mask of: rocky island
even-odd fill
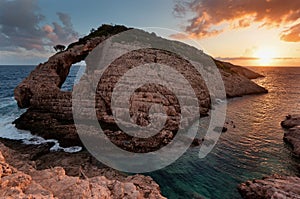
[[[2,187],[6,187],[0,194],[4,197],[57,197],[71,198],[75,195],[80,194],[84,197],[100,196],[110,198],[163,198],[157,184],[149,177],[139,175],[135,176],[128,176],[108,168],[96,161],[85,149],[75,154],[70,154],[63,152],[51,152],[48,144],[41,146],[21,146],[8,140],[1,141],[14,150],[8,149],[4,146],[0,146],[4,159],[1,155],[2,175]],[[56,139],[63,147],[76,146],[83,146],[76,132],[72,114],[72,92],[62,91],[61,87],[65,81],[73,64],[77,63],[85,59],[99,44],[112,36],[130,29],[123,26],[117,26],[103,25],[89,35],[69,45],[67,49],[54,55],[46,62],[38,65],[25,80],[16,87],[14,94],[19,108],[27,108],[26,112],[14,121],[17,128],[27,130],[46,139]],[[169,52],[157,49],[148,49],[135,51],[118,59],[112,63],[111,72],[105,73],[102,86],[98,86],[96,100],[97,118],[104,127],[105,134],[109,137],[114,144],[127,150],[142,153],[152,151],[169,143],[173,138],[178,128],[178,103],[166,89],[159,87],[151,86],[141,88],[140,93],[150,92],[150,95],[139,95],[134,99],[137,104],[145,104],[149,106],[145,101],[162,103],[167,108],[170,118],[166,121],[166,126],[161,132],[147,140],[135,139],[122,132],[115,125],[110,108],[110,98],[114,84],[127,70],[141,64],[154,62],[173,66],[188,78],[195,92],[199,102],[201,116],[207,116],[213,100],[210,96],[208,90],[202,77],[193,71],[185,69],[190,67],[190,63],[181,57]],[[212,59],[219,70],[224,82],[227,98],[238,97],[245,95],[267,93],[268,91],[250,80],[262,76],[245,68]],[[137,111],[136,121],[141,125],[148,125],[147,110],[138,108],[133,110],[133,117]],[[195,48],[173,41],[167,41],[152,34],[146,34],[150,37],[154,37],[160,41],[167,42],[177,48],[188,48],[204,56],[209,57]],[[58,186],[68,184],[73,190],[66,195]],[[10,155],[5,155],[4,151],[17,154],[15,159],[20,159],[18,163],[8,159]],[[163,93],[166,100],[155,98],[156,93]],[[16,192],[7,191],[12,187]],[[55,183],[55,187],[49,186]],[[35,177],[37,173],[39,177]]]
[[[72,116],[71,92],[60,91],[60,88],[66,79],[72,65],[83,60],[95,47],[106,39],[115,34],[128,30],[128,28],[121,26],[115,26],[103,25],[98,30],[70,45],[65,51],[58,53],[53,56],[46,62],[37,66],[35,70],[15,89],[15,98],[20,108],[29,108],[19,119],[14,122],[17,128],[21,129],[28,130],[47,139],[57,139],[64,146],[82,145],[77,135]],[[180,71],[186,73],[190,80],[200,102],[200,109],[201,115],[207,115],[211,104],[209,93],[203,80],[197,73],[185,69],[189,64],[183,59],[168,52],[164,52],[160,50],[150,49],[146,52],[142,51],[120,58],[113,63],[112,72],[105,77],[103,86],[98,88],[99,92],[103,89],[109,87],[110,89],[96,99],[99,106],[97,110],[99,121],[109,128],[107,128],[107,134],[113,134],[120,131],[112,131],[112,115],[109,110],[110,105],[110,101],[109,97],[112,92],[113,86],[124,72],[135,65],[153,62],[161,63],[174,66]],[[222,76],[225,86],[227,97],[237,97],[249,94],[265,93],[268,91],[248,79],[260,77],[260,75],[244,68],[220,61],[214,60]],[[173,137],[172,132],[176,132],[176,118],[170,120],[167,130],[165,128],[164,135],[171,138]],[[155,148],[159,145],[164,138],[160,136],[155,138],[148,143]],[[176,48],[187,45],[177,42],[173,42],[161,39],[168,42],[172,45],[176,44]],[[151,96],[158,92],[166,92],[155,87]],[[127,149],[134,148],[138,148],[133,142]],[[174,101],[172,105],[166,104],[170,109],[174,110]],[[119,74],[112,79],[111,73]],[[123,141],[127,135],[120,136]],[[146,101],[143,99],[136,99],[140,102]],[[114,141],[116,144],[120,143],[119,139]],[[196,48],[188,47],[197,52]],[[144,115],[140,120],[146,120]],[[144,55],[143,59],[139,58]],[[124,62],[128,64],[124,66]],[[172,99],[167,100],[172,102]],[[167,97],[171,95],[164,95]]]

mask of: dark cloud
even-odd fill
[[[64,13],[58,12],[57,14],[59,18],[60,21],[62,22],[63,26],[62,26],[56,22],[54,22],[53,21],[52,26],[48,25],[44,25],[43,30],[47,33],[47,37],[51,42],[53,44],[59,44],[57,43],[63,44],[67,44],[72,42],[77,39],[78,39],[79,35],[76,31],[74,31],[70,16]]]
[[[52,46],[58,43],[67,44],[77,39],[78,38],[78,34],[73,28],[70,17],[66,14],[62,13],[57,13],[59,19],[62,24],[61,26],[58,22],[53,22],[52,25],[42,23],[45,21],[45,16],[39,13],[39,8],[36,0],[0,0],[0,50],[13,50],[19,48],[23,48],[27,50],[32,50],[45,51],[47,48],[47,46]]]
[[[300,0],[284,0],[286,1],[278,0],[190,0],[184,1],[175,4],[174,11],[174,16],[182,16],[189,12],[196,16],[188,21],[189,25],[185,27],[186,32],[188,32],[190,36],[200,38],[219,34],[228,29],[241,28],[249,27],[253,22],[261,23],[261,27],[279,27],[283,25],[290,25],[300,19]],[[300,24],[293,27],[281,36],[282,39],[288,41],[299,41]]]
[[[71,28],[71,29],[73,28],[73,24],[72,24],[70,16],[64,13],[58,12],[57,13],[57,14],[60,20],[66,28]]]
[[[187,6],[186,2],[180,0],[176,0],[176,1],[173,12],[174,16],[179,17],[184,17],[184,16],[186,13],[186,8],[188,5]]]

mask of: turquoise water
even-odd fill
[[[192,148],[173,164],[159,171],[154,172],[150,174],[159,184],[164,195],[170,198],[196,198],[201,196],[205,198],[224,199],[241,198],[237,190],[237,185],[249,179],[259,178],[276,173],[284,175],[299,175],[300,172],[297,167],[300,161],[293,158],[290,149],[283,141],[283,131],[279,124],[288,113],[300,113],[300,68],[251,68],[267,77],[255,80],[259,84],[265,87],[269,90],[269,94],[250,96],[232,99],[228,101],[227,121],[233,121],[237,128],[230,127],[226,133],[222,134],[214,150],[204,159],[198,159],[198,148]]]
[[[201,197],[217,199],[241,198],[236,188],[238,184],[249,179],[257,178],[276,173],[286,175],[300,175],[297,165],[300,161],[293,158],[289,148],[282,140],[283,135],[283,131],[280,126],[280,121],[283,120],[285,115],[300,112],[300,68],[253,68],[267,77],[255,81],[259,84],[267,88],[270,92],[264,95],[258,95],[232,99],[228,101],[227,122],[233,121],[237,128],[230,126],[227,132],[222,134],[214,150],[204,159],[199,159],[198,154],[199,148],[191,148],[179,159],[171,165],[161,170],[155,172],[149,173],[160,186],[164,196],[171,198],[197,198]],[[9,132],[11,136],[16,135],[20,136],[24,132],[16,130],[10,123],[22,113],[13,99],[13,89],[35,68],[32,66],[0,66],[0,74],[1,78],[0,91],[0,133]],[[70,90],[72,86],[78,67],[72,67],[71,73],[63,87],[64,90]]]

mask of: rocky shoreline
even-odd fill
[[[88,161],[83,164],[75,163],[70,164],[71,159],[84,162],[84,159],[77,158],[59,155],[57,161],[52,154],[52,158],[46,169],[36,169],[40,166],[38,162],[30,161],[27,157],[31,155],[25,152],[15,151],[0,143],[0,194],[1,198],[74,198],[108,198],[106,199],[133,198],[164,198],[160,192],[159,185],[150,177],[140,175],[126,176],[107,168],[106,169],[95,166],[87,168]],[[77,172],[66,171],[62,166],[72,166]],[[57,165],[52,167],[53,162],[67,165]],[[26,146],[29,151],[29,148],[36,150],[36,147],[30,146]],[[7,144],[12,141],[6,141]],[[109,176],[104,176],[103,173],[107,175]],[[3,139],[1,142],[5,142]]]
[[[3,139],[0,141],[8,147],[0,145],[0,150],[6,159],[1,159],[2,163],[12,170],[1,176],[8,176],[1,196],[22,197],[43,197],[39,193],[50,198],[72,198],[77,194],[85,198],[93,197],[122,198],[164,198],[161,194],[158,185],[149,177],[140,175],[128,176],[103,165],[96,160],[84,149],[80,152],[73,154],[62,152],[50,152],[51,144],[46,144],[38,146],[32,145],[23,145],[18,142]],[[27,108],[26,112],[14,121],[17,128],[27,130],[46,139],[57,139],[62,147],[77,146],[83,146],[76,132],[72,114],[72,93],[60,89],[66,79],[73,64],[83,61],[93,49],[102,42],[113,35],[129,29],[123,26],[113,26],[103,25],[98,30],[70,45],[65,51],[55,54],[46,62],[37,66],[35,70],[21,83],[16,88],[14,94],[20,108]],[[169,143],[174,137],[179,128],[178,121],[180,110],[178,110],[178,102],[166,89],[159,87],[151,87],[140,88],[141,95],[137,94],[133,100],[138,106],[143,105],[145,109],[133,109],[133,115],[141,126],[149,123],[147,116],[147,108],[154,102],[163,104],[166,108],[169,117],[164,128],[161,132],[147,140],[135,139],[124,134],[120,129],[116,128],[110,108],[110,99],[113,86],[126,70],[141,64],[154,62],[173,66],[188,78],[198,98],[201,116],[206,116],[212,105],[208,90],[203,79],[194,70],[187,70],[191,64],[184,59],[169,52],[155,49],[137,51],[122,57],[112,64],[112,71],[104,75],[102,87],[97,87],[96,106],[98,119],[106,134],[114,144],[126,150],[140,153],[153,151]],[[219,70],[225,85],[226,94],[228,98],[252,94],[268,93],[268,91],[249,80],[262,76],[245,68],[219,61],[213,60]],[[160,41],[169,42],[168,44],[186,48],[209,59],[210,57],[192,47],[155,37]],[[27,178],[26,182],[16,180],[16,192],[8,192],[13,189],[10,184],[15,174]],[[62,190],[63,184],[68,184],[72,189],[66,193]],[[203,138],[194,141],[193,145],[200,145]],[[163,94],[164,100],[156,97],[157,93]],[[33,175],[45,176],[45,178],[37,178]],[[31,189],[34,184],[40,189]],[[96,190],[103,195],[94,195]],[[143,89],[147,92],[151,91],[149,95],[145,95]],[[49,185],[58,183],[55,187]],[[189,120],[187,126],[193,121]]]

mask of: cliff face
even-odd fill
[[[88,177],[84,176],[83,178],[68,176],[62,167],[58,167],[42,170],[36,170],[35,167],[36,166],[35,162],[24,162],[19,159],[12,158],[15,152],[1,144],[0,145],[0,197],[3,198],[81,198],[104,198],[108,199],[131,198],[150,198],[161,199],[165,198],[160,193],[159,186],[151,178],[140,175],[131,176],[127,177],[120,181],[118,180],[110,180],[104,176]],[[7,163],[4,156],[10,158],[10,163],[17,165],[21,168],[18,169]]]
[[[70,45],[67,50],[50,57],[48,61],[38,66],[15,90],[15,98],[21,108],[29,108],[20,118],[18,118],[15,122],[17,128],[28,130],[47,139],[51,138],[59,140],[62,146],[66,146],[81,145],[74,124],[72,114],[72,92],[61,92],[60,88],[67,76],[72,65],[84,59],[95,47],[106,39],[117,33],[127,30],[127,28],[120,26],[102,26],[97,31],[73,44]],[[127,150],[135,150],[139,148],[142,152],[151,151],[161,147],[161,145],[167,144],[174,136],[174,133],[179,129],[178,122],[180,111],[178,108],[178,101],[164,88],[152,86],[142,88],[132,101],[135,106],[132,111],[137,123],[144,126],[148,124],[147,112],[152,102],[161,103],[166,109],[169,116],[166,123],[166,127],[162,131],[145,142],[145,140],[134,140],[114,127],[113,117],[110,108],[110,99],[113,87],[119,78],[129,69],[141,64],[150,63],[154,62],[173,66],[177,70],[187,77],[198,98],[200,111],[200,115],[206,115],[211,105],[209,93],[205,83],[202,77],[196,72],[190,69],[190,63],[184,59],[166,51],[154,49],[149,49],[146,51],[136,51],[115,61],[110,68],[110,73],[105,73],[102,79],[103,84],[97,87],[96,105],[98,121],[106,127],[105,132],[112,140],[116,145],[121,146],[125,139],[131,142],[123,147]],[[259,77],[259,75],[246,69],[226,63],[214,60],[221,73],[225,86],[227,97],[235,97],[249,94],[266,93],[267,91],[263,88],[250,81],[249,78]],[[158,101],[156,96],[159,92],[165,98]],[[148,92],[148,96],[142,93]],[[146,151],[142,148],[148,148]],[[145,108],[137,108],[141,106]]]

